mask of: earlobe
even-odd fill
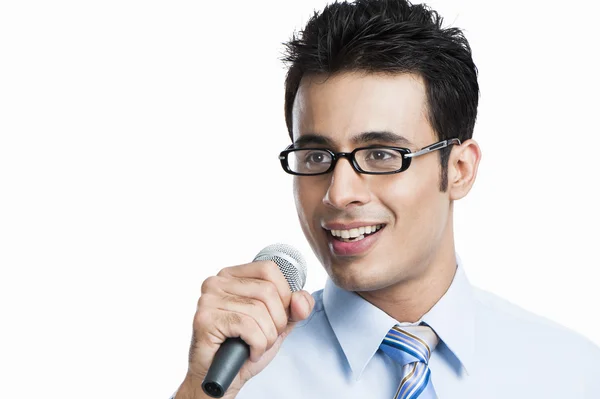
[[[453,149],[449,162],[449,192],[451,200],[457,200],[466,196],[471,189],[476,179],[479,164],[481,157],[481,150],[476,141],[470,139]]]

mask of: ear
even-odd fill
[[[448,167],[448,192],[451,200],[459,200],[468,194],[472,187],[476,179],[479,163],[481,159],[481,150],[478,144],[474,140],[470,139],[458,146],[454,146],[453,150],[450,156]]]

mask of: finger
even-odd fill
[[[282,340],[286,338],[293,329],[297,323],[309,317],[313,312],[315,304],[315,300],[307,291],[301,290],[293,294],[290,306],[291,312],[290,322],[284,331],[279,336],[278,340]]]
[[[221,296],[213,295],[205,295],[205,300],[204,305],[220,311],[236,313],[244,315],[254,319],[267,339],[267,350],[276,342],[279,332],[265,304],[261,301],[256,299],[232,295]],[[278,296],[275,300],[279,302]],[[282,332],[285,328],[285,325],[281,330]]]
[[[249,299],[248,305],[259,305],[252,301],[258,301],[263,304],[276,328],[278,334],[284,330],[288,322],[288,311],[282,301],[277,288],[273,282],[263,280],[246,278],[230,278],[217,276],[214,283],[223,294],[230,296]],[[239,299],[238,301],[244,302],[244,299]]]
[[[306,319],[313,311],[315,302],[313,297],[305,290],[301,290],[293,293],[290,306],[290,320],[296,322]]]
[[[204,330],[202,335],[197,336],[198,339],[203,339],[210,343],[220,345],[225,339],[239,337],[250,347],[250,360],[254,362],[258,361],[267,349],[268,344],[268,340],[256,320],[249,316],[239,313],[221,310],[218,310],[211,313],[210,317],[211,321],[210,325],[212,326],[211,330]],[[213,342],[215,337],[218,342]]]
[[[241,278],[250,278],[268,281],[274,283],[284,306],[287,310],[291,299],[291,292],[289,284],[277,265],[272,261],[258,261],[243,265],[230,267],[221,270],[218,274],[218,276],[225,276]]]

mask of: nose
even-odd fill
[[[357,206],[365,204],[370,201],[371,194],[366,181],[367,175],[361,174],[355,171],[350,162],[351,161],[344,157],[338,160],[334,169],[331,173],[331,180],[327,191],[323,199],[324,204],[331,207],[342,210],[352,206]]]

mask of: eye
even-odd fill
[[[362,149],[356,153],[355,158],[359,165],[364,171],[382,173],[394,172],[402,169],[403,161],[401,153],[391,148],[377,147],[369,148]]]
[[[371,161],[383,161],[393,159],[398,157],[398,154],[395,152],[390,150],[380,149],[374,149],[369,151],[365,159]]]
[[[311,151],[306,153],[304,158],[306,163],[311,164],[318,164],[327,163],[331,162],[331,157],[329,153],[322,151]]]

